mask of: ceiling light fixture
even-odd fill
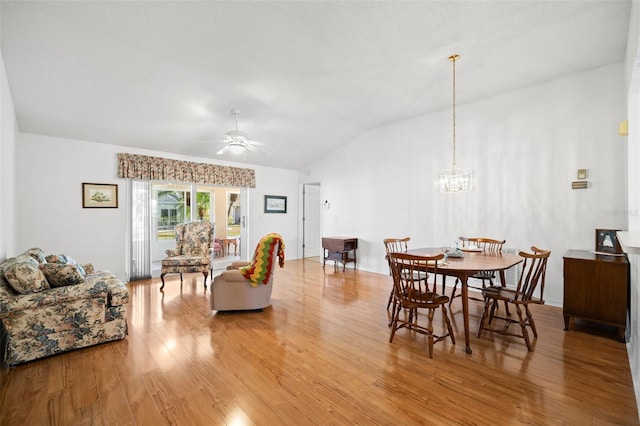
[[[246,142],[248,138],[247,134],[243,132],[238,130],[238,117],[240,114],[240,110],[236,108],[231,110],[231,114],[235,119],[235,130],[233,130],[226,132],[227,139],[229,142],[226,148],[226,150],[232,154],[236,154],[236,155],[244,153],[246,150]]]
[[[246,147],[243,142],[239,141],[233,141],[228,144],[226,148],[229,153],[237,155],[244,153],[246,149]]]
[[[452,165],[450,169],[446,169],[437,174],[436,179],[436,184],[439,188],[440,192],[468,192],[472,190],[474,177],[472,169],[463,169],[457,168],[456,161],[456,61],[460,58],[458,54],[453,54],[447,59],[453,63],[453,137]]]
[[[225,135],[225,139],[220,142],[226,145],[215,154],[218,155],[223,155],[229,153],[233,155],[245,154],[245,160],[247,151],[261,152],[256,147],[264,145],[264,143],[249,139],[248,135],[238,129],[238,117],[240,114],[240,109],[235,108],[230,111],[235,120],[235,130],[228,131]]]

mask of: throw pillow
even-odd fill
[[[44,274],[51,287],[59,287],[79,284],[84,282],[84,278],[79,269],[78,265],[53,263],[48,263],[44,264],[40,264],[39,267]]]
[[[39,268],[36,260],[29,256],[21,261],[17,261],[9,266],[4,271],[4,276],[11,287],[17,292],[23,294],[27,294],[34,293],[46,290],[50,288],[49,284],[43,273]]]
[[[45,258],[48,263],[59,264],[64,264],[77,265],[82,275],[86,277],[86,273],[82,266],[75,261],[74,259],[67,255],[61,254],[56,255],[49,255]]]
[[[36,247],[28,250],[23,253],[27,254],[34,258],[39,264],[45,263],[47,262],[45,256],[44,251],[41,249]]]

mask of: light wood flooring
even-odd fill
[[[428,358],[425,337],[400,330],[390,344],[386,304],[392,279],[388,276],[329,266],[324,273],[320,262],[295,260],[276,270],[272,306],[260,312],[218,314],[209,310],[209,291],[203,290],[201,274],[187,274],[181,287],[178,276],[168,277],[164,293],[159,291],[159,278],[129,283],[131,300],[128,306],[129,335],[126,339],[23,364],[0,372],[0,425],[307,425],[371,425],[447,424],[508,425],[524,424],[547,425],[638,425],[639,421],[625,345],[615,340],[613,332],[596,334],[573,330],[564,332],[561,308],[534,305],[539,335],[530,354],[521,339],[486,334],[478,340],[475,336],[481,304],[471,301],[472,355],[465,354],[460,299],[455,300],[452,314],[458,345],[442,342],[435,344],[433,360]],[[438,328],[442,327],[440,313],[436,314]]]

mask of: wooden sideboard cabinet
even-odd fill
[[[356,268],[357,260],[357,256],[356,252],[359,239],[350,237],[322,237],[322,245],[324,254],[323,257],[323,270],[326,265],[326,260],[334,260],[334,269],[339,261],[343,263],[343,272],[346,268],[346,264],[352,262],[354,263],[354,271]]]
[[[577,250],[569,250],[563,258],[564,262],[563,270],[564,278],[564,295],[563,310],[565,330],[569,329],[570,321],[572,317],[585,319],[615,326],[618,331],[618,339],[624,342],[627,322],[629,301],[629,263],[626,255],[620,256],[600,255],[589,251]]]

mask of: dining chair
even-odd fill
[[[408,242],[410,241],[410,237],[403,238],[388,238],[383,240],[385,246],[386,254],[385,258],[386,258],[389,264],[389,272],[391,276],[392,274],[390,260],[388,255],[393,252],[398,253],[406,253],[408,249]],[[387,312],[392,303],[393,303],[392,313],[395,311],[395,306],[396,302],[394,290],[393,285],[389,295],[387,306]],[[416,274],[417,274],[416,278],[424,280],[427,276],[427,273],[423,271],[417,271]],[[391,326],[391,317],[388,325]]]
[[[438,261],[444,258],[443,253],[433,256],[418,256],[404,253],[392,252],[388,255],[394,283],[395,301],[391,324],[391,333],[389,343],[393,342],[394,334],[401,328],[406,328],[413,332],[426,335],[428,340],[428,352],[429,358],[433,358],[433,344],[449,337],[454,345],[455,339],[446,306],[449,299],[446,295],[437,294],[436,284]],[[439,307],[441,309],[447,332],[442,335],[436,334],[433,329],[433,319],[435,312]],[[426,326],[418,325],[418,312],[421,308],[427,311],[428,322]],[[427,264],[432,272],[428,275],[433,278],[430,283],[428,278],[422,278]]]
[[[537,337],[537,332],[529,304],[545,304],[543,299],[547,262],[551,252],[531,246],[532,253],[520,251],[519,256],[523,258],[523,264],[520,276],[516,287],[504,287],[500,285],[492,285],[482,290],[485,300],[483,313],[478,328],[477,337],[481,337],[483,331],[488,331],[523,338],[529,352],[533,351],[527,328],[530,327],[534,337]],[[515,305],[518,319],[495,315],[495,310],[498,300],[506,303]],[[490,327],[494,318],[504,321],[502,328]],[[509,330],[509,326],[516,321],[520,327],[520,334]]]
[[[391,261],[389,257],[389,253],[406,253],[408,249],[408,241],[410,241],[410,237],[403,238],[387,238],[383,240],[384,245],[386,253],[385,258],[388,262],[390,275],[392,275],[391,265]],[[392,286],[390,293],[387,305],[387,311],[394,300],[394,290]]]
[[[478,238],[480,237],[469,238],[460,236],[459,239],[462,245],[461,249],[463,250],[471,251],[471,250],[493,254],[498,254],[502,252],[502,248],[506,241],[487,238]],[[495,278],[495,271],[481,271],[469,277],[481,281],[481,286],[466,285],[467,287],[472,289],[481,290],[487,287],[487,283],[492,286]],[[461,297],[461,294],[456,294],[457,288],[460,280],[456,278],[450,297],[449,308],[455,297]],[[470,297],[468,298],[478,301],[484,301],[484,299]]]

